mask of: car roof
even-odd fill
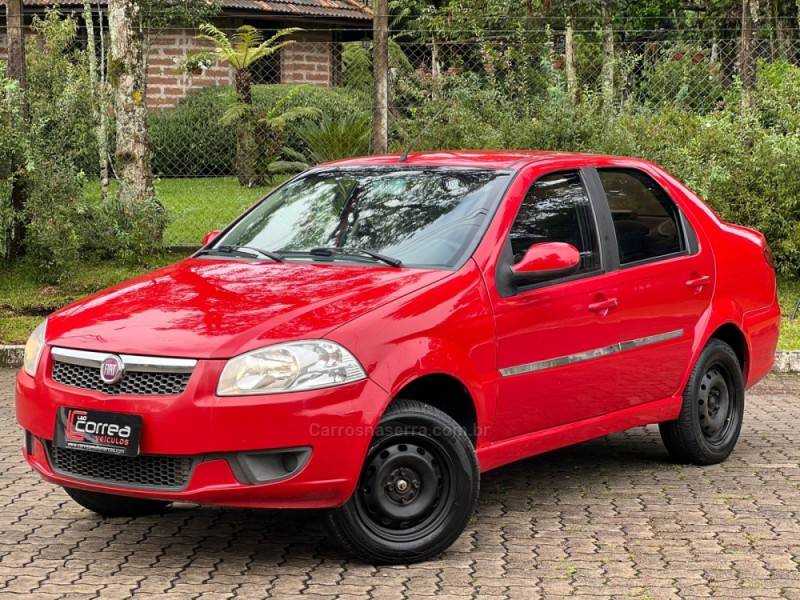
[[[502,169],[511,169],[516,170],[531,163],[572,162],[591,164],[599,161],[604,162],[618,157],[569,152],[515,150],[511,151],[488,150],[486,151],[426,151],[410,153],[405,161],[400,161],[400,154],[359,157],[327,163],[323,166],[349,167],[364,166],[385,166],[398,165]],[[625,158],[626,161],[636,161],[636,159]]]

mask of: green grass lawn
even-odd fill
[[[779,282],[779,297],[783,316],[781,324],[781,334],[779,342],[779,349],[784,350],[800,350],[800,310],[798,310],[797,319],[791,319],[794,310],[800,298],[800,280],[796,279],[781,279]]]
[[[165,233],[165,242],[166,246],[187,245],[199,245],[204,235],[209,231],[227,224],[261,198],[269,191],[271,187],[259,187],[247,188],[240,186],[234,177],[219,177],[218,178],[164,179],[156,181],[156,193],[167,209],[169,220]],[[87,195],[90,199],[99,200],[100,192],[99,183],[91,182],[87,187]]]
[[[157,267],[179,259],[181,255],[165,254],[150,257],[140,265],[122,265],[111,263],[85,262],[77,272],[58,285],[45,285],[37,281],[36,274],[30,267],[22,265],[11,268],[0,268],[0,344],[23,343],[29,334],[45,315],[74,300]],[[199,178],[195,179],[164,179],[156,183],[158,195],[168,210],[170,220],[164,235],[167,246],[199,245],[204,235],[210,230],[224,226],[269,191],[270,187],[246,188],[239,186],[235,178]],[[785,350],[800,350],[800,318],[792,321],[791,314],[800,297],[800,280],[780,279],[779,292],[783,315],[779,348]],[[89,199],[99,199],[99,184],[93,183],[86,188]]]

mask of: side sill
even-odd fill
[[[590,418],[490,443],[478,449],[477,453],[481,472],[485,472],[504,465],[532,456],[638,426],[672,420],[679,415],[683,398],[679,395]]]

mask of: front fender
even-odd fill
[[[407,384],[427,375],[441,374],[453,377],[465,386],[473,402],[478,421],[478,445],[486,436],[487,428],[493,419],[496,395],[496,351],[493,320],[483,281],[473,261],[469,261],[464,267],[447,278],[380,307],[336,329],[326,337],[347,347],[361,362],[371,380],[387,391],[386,406]]]

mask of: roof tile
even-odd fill
[[[368,20],[372,18],[372,10],[357,0],[222,0],[222,7],[265,13],[323,17],[360,20]],[[61,6],[79,6],[83,4],[82,0],[23,0],[26,6],[44,7],[57,4]],[[5,0],[0,0],[0,6],[5,5]],[[104,5],[108,0],[100,0]]]

